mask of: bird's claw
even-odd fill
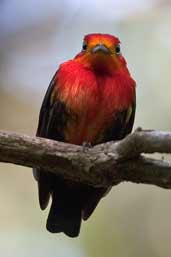
[[[82,144],[83,150],[83,152],[89,151],[87,150],[92,147],[91,143],[89,142],[84,141]]]

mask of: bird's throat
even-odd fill
[[[93,144],[96,139],[97,135],[100,135],[102,130],[112,122],[112,120],[117,112],[121,111],[131,104],[134,94],[134,84],[131,78],[122,74],[99,74],[87,68],[79,63],[72,63],[72,70],[68,71],[67,67],[62,67],[63,70],[59,73],[61,77],[57,78],[62,82],[58,87],[58,96],[60,99],[66,106],[71,118],[68,122],[65,136],[67,141],[74,144],[81,144],[86,141]]]

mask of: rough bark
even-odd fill
[[[116,142],[110,142],[90,148],[55,141],[41,138],[0,131],[0,161],[3,162],[16,164],[31,167],[42,168],[49,171],[69,179],[92,185],[96,187],[114,185],[124,181],[128,181],[138,183],[143,183],[155,185],[165,188],[171,188],[171,162],[163,160],[152,159],[143,155],[143,154],[164,153],[171,153],[171,132],[151,131],[144,131],[140,129],[120,141]]]

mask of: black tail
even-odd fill
[[[81,212],[82,207],[80,202],[76,200],[78,199],[78,195],[73,194],[73,192],[65,192],[63,191],[62,195],[59,195],[59,190],[58,192],[54,191],[52,195],[52,202],[49,214],[47,221],[47,225],[46,226],[48,231],[55,233],[63,232],[67,235],[71,237],[76,237],[79,235],[81,223]]]
[[[77,237],[80,231],[81,221],[82,219],[87,220],[94,210],[100,200],[106,192],[107,188],[94,188],[90,186],[78,183],[65,180],[47,172],[39,170],[36,170],[36,178],[38,182],[39,194],[39,201],[41,209],[45,209],[48,203],[50,195],[52,196],[52,202],[46,226],[48,231],[55,233],[63,232],[67,235],[71,237]]]

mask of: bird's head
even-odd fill
[[[95,33],[93,34],[89,34],[84,37],[83,43],[82,50],[75,58],[76,60],[93,69],[98,72],[113,72],[118,69],[122,66],[126,64],[125,60],[121,54],[120,46],[120,42],[118,38],[112,35],[108,34],[105,34]]]

